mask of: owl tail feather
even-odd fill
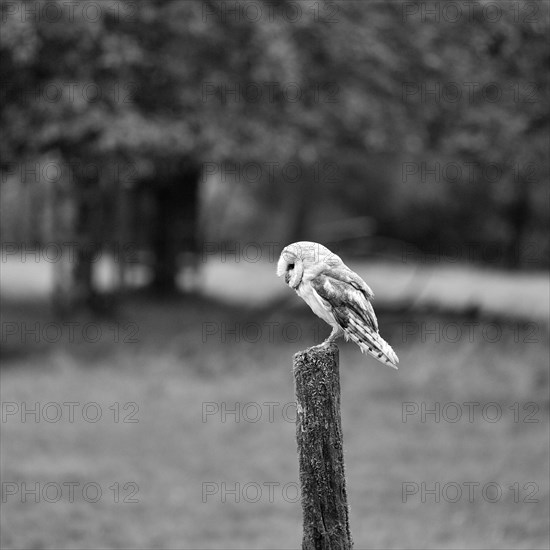
[[[399,359],[390,345],[376,332],[367,329],[363,326],[359,325],[353,318],[350,318],[348,328],[345,332],[346,339],[352,339],[359,347],[362,353],[367,353],[382,363],[388,365],[397,370],[398,368]]]

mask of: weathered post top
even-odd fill
[[[298,446],[302,505],[303,513],[303,534],[302,549],[307,550],[350,550],[352,546],[346,490],[340,408],[339,351],[335,343],[327,346],[317,346],[295,354],[294,359],[294,372],[297,407],[296,433]]]

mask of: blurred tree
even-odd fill
[[[414,16],[406,17],[405,5],[397,3],[258,1],[256,10],[243,10],[243,4],[209,0],[186,2],[155,0],[116,2],[117,9],[86,10],[86,1],[70,12],[61,0],[40,3],[25,1],[1,3],[2,27],[0,58],[2,73],[2,106],[0,117],[4,138],[0,145],[1,169],[10,174],[14,165],[39,158],[60,158],[70,169],[69,181],[75,214],[70,232],[80,249],[72,284],[80,302],[94,297],[92,266],[86,247],[99,238],[106,244],[145,234],[139,245],[153,250],[153,284],[157,289],[174,290],[180,250],[197,248],[197,202],[199,183],[209,169],[219,177],[222,210],[231,201],[230,188],[256,209],[241,225],[243,206],[231,221],[236,231],[226,238],[240,238],[236,228],[288,241],[300,239],[321,216],[371,216],[384,234],[428,248],[435,243],[459,247],[471,241],[504,244],[509,266],[524,261],[517,251],[528,238],[548,243],[545,183],[548,172],[545,140],[548,132],[547,63],[548,4],[519,2],[496,20],[479,8],[455,21],[420,16],[422,4],[406,3]],[[474,176],[422,186],[399,179],[405,161],[417,164],[455,162],[464,167],[476,165]],[[117,205],[141,194],[154,205],[140,212],[141,229],[129,224],[131,206]],[[260,179],[251,183],[240,171],[248,164],[260,167]],[[440,89],[454,82],[463,98],[448,97]],[[57,21],[43,15],[48,5],[64,15]],[[494,182],[486,176],[495,165],[503,174]],[[532,3],[538,8],[537,17],[526,17]],[[282,214],[278,221],[269,215],[276,206]],[[423,93],[439,86],[438,94]],[[209,224],[221,223],[213,215]]]

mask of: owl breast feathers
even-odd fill
[[[303,241],[288,245],[282,252],[277,265],[277,276],[284,276],[286,282],[310,307],[316,315],[333,327],[332,332],[322,345],[327,345],[343,334],[345,339],[354,341],[364,353],[368,353],[379,361],[397,369],[398,357],[388,343],[379,335],[377,319],[370,301],[374,295],[370,288],[359,275],[346,266],[341,258],[319,243]]]

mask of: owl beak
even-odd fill
[[[285,282],[288,286],[290,278],[290,274],[288,271],[285,273],[284,280],[285,278]]]

